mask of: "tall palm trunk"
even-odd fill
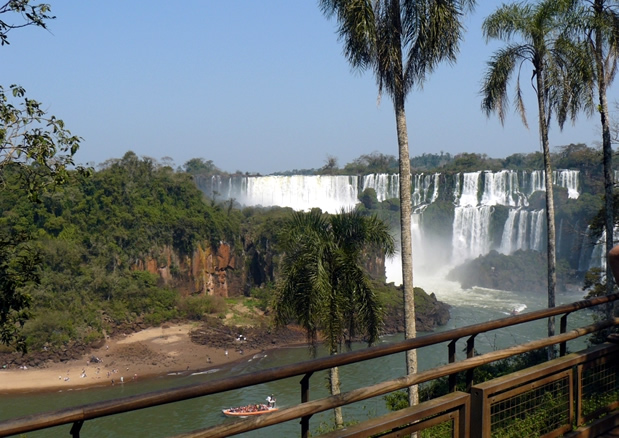
[[[407,128],[404,104],[404,99],[400,96],[395,102],[396,123],[399,151],[400,193],[401,248],[405,321],[405,339],[416,337],[416,323],[413,278],[413,267],[411,221],[411,211],[412,207],[411,194],[411,176]],[[407,376],[417,372],[417,350],[408,350],[406,356]],[[409,405],[418,404],[418,389],[416,385],[409,389]]]
[[[606,74],[604,66],[603,43],[603,37],[601,29],[597,28],[595,31],[595,46],[593,51],[595,58],[599,98],[599,110],[600,114],[602,131],[603,157],[603,164],[605,195],[605,221],[606,243],[606,254],[608,254],[614,245],[614,240],[613,236],[614,232],[613,178],[612,167],[612,147],[608,114]],[[610,264],[606,263],[606,294],[612,294],[614,289],[614,284],[612,272],[610,268]],[[596,16],[602,15],[605,0],[595,0],[593,7]],[[607,316],[610,317],[612,306],[607,304]]]
[[[410,159],[405,107],[404,77],[401,34],[402,36],[402,25],[400,17],[400,0],[392,0],[390,4],[393,28],[399,30],[393,35],[394,41],[393,48],[396,52],[393,70],[394,77],[392,97],[394,105],[398,143],[400,182],[400,210],[402,278],[404,307],[405,329],[405,339],[416,338],[416,323],[413,278],[413,266],[411,220],[412,201],[411,196],[411,180]],[[407,350],[406,355],[406,362],[407,376],[417,373],[417,350]],[[419,404],[418,387],[414,385],[408,389],[409,405]]]
[[[339,372],[339,367],[332,367],[329,372],[329,382],[331,395],[339,395],[341,392],[341,386]],[[334,410],[334,420],[336,428],[339,429],[343,427],[343,416],[341,407],[336,407]]]
[[[539,128],[542,145],[544,161],[546,192],[546,209],[547,231],[547,264],[548,308],[555,307],[556,285],[556,251],[555,244],[556,240],[553,186],[553,178],[549,147],[548,132],[548,125],[546,117],[546,90],[544,82],[544,73],[543,68],[540,64],[536,65],[537,87],[538,106],[539,114]],[[555,333],[555,320],[553,316],[548,319],[548,336],[553,336]],[[554,357],[554,348],[549,347],[548,353],[549,359]]]

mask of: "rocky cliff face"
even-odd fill
[[[246,237],[243,241],[243,250],[239,252],[227,243],[222,242],[215,248],[211,248],[207,243],[200,244],[190,256],[181,257],[169,247],[162,248],[158,256],[137,262],[133,268],[151,272],[159,275],[162,282],[178,289],[186,295],[194,294],[211,295],[225,298],[249,294],[249,289],[274,281],[274,266],[273,259],[277,256],[271,251],[260,250]],[[438,325],[445,325],[449,319],[449,306],[437,300],[433,293],[429,295],[420,290],[416,290],[417,326],[419,331],[431,331]],[[385,322],[385,333],[403,332],[403,302],[401,304],[387,310],[388,316]],[[366,267],[374,278],[385,280],[385,259],[375,254],[367,256]]]
[[[200,244],[190,256],[181,257],[169,247],[162,248],[158,256],[136,262],[133,269],[144,270],[159,275],[164,284],[171,285],[188,294],[200,294],[227,297],[247,295],[252,287],[258,287],[275,280],[273,260],[275,256],[272,251],[261,251],[249,240],[243,239],[244,248],[240,254],[235,253],[234,248],[227,243],[221,242],[216,248],[212,248],[206,243]],[[367,259],[366,267],[373,278],[385,279],[385,258],[372,253]]]
[[[163,248],[157,257],[139,261],[134,265],[135,269],[148,271],[159,276],[164,284],[172,285],[186,294],[199,294],[225,297],[242,295],[243,291],[242,271],[238,270],[238,258],[233,252],[233,247],[222,241],[215,249],[204,243],[200,244],[191,255],[182,257],[169,247]]]

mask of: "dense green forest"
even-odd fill
[[[7,167],[3,172],[4,187],[0,194],[0,228],[5,239],[14,241],[19,238],[22,252],[13,254],[14,258],[22,257],[25,250],[40,262],[39,283],[30,281],[20,288],[21,296],[32,304],[30,318],[23,328],[30,348],[37,348],[46,343],[57,344],[77,339],[86,342],[101,337],[103,330],[120,323],[140,318],[152,324],[173,318],[194,316],[222,306],[207,297],[180,297],[173,287],[162,286],[158,275],[136,269],[136,261],[159,256],[163,247],[169,246],[182,256],[191,253],[198,241],[215,242],[238,239],[241,216],[239,211],[224,211],[221,207],[207,203],[187,173],[179,173],[129,152],[122,159],[109,162],[90,177],[73,181],[41,195],[37,203],[28,199],[19,175]]]

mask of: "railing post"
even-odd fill
[[[74,422],[70,431],[72,438],[79,438],[80,436],[80,431],[82,426],[84,422],[84,420],[79,420]]]
[[[567,318],[569,314],[568,312],[561,317],[560,324],[560,332],[561,334],[566,333],[567,329]],[[561,357],[565,356],[567,351],[566,346],[567,342],[561,342],[560,345],[560,357]]]
[[[448,363],[454,363],[456,359],[456,345],[457,339],[453,339],[448,345]],[[449,374],[449,392],[456,392],[457,380],[457,374]]]
[[[470,336],[467,342],[466,352],[467,354],[467,358],[472,358],[475,354],[475,345],[474,341],[477,334],[473,334],[475,335]],[[466,384],[467,392],[470,392],[473,382],[474,368],[466,371]]]
[[[304,375],[300,382],[301,386],[301,403],[309,402],[309,380],[313,373],[314,372],[309,372]],[[301,418],[301,425],[302,431],[301,438],[309,438],[309,421],[312,415],[308,415]]]

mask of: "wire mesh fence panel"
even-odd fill
[[[595,418],[618,407],[619,405],[619,362],[608,357],[605,357],[598,360],[579,366],[579,375],[581,387],[580,408],[581,414],[579,420],[579,424]]]
[[[569,374],[564,374],[558,379],[539,385],[527,385],[494,398],[490,406],[490,424],[491,436],[504,438],[513,437],[540,437],[562,429],[571,423],[571,380]]]
[[[419,438],[450,438],[454,437],[454,420],[445,422],[435,425],[424,430],[419,432],[418,435]]]

